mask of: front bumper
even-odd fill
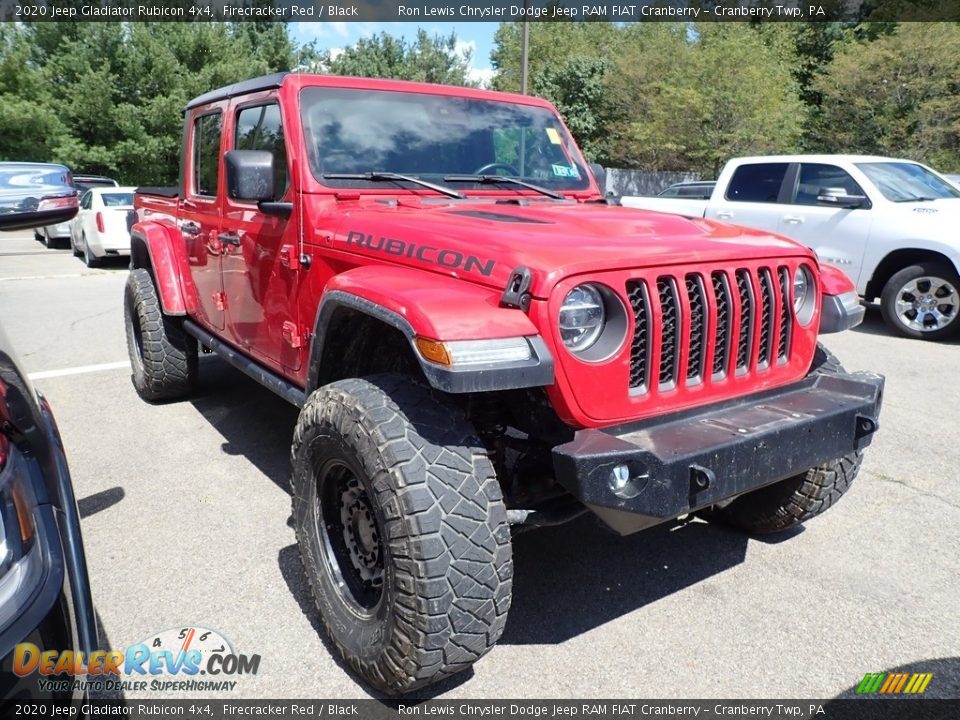
[[[813,373],[797,384],[715,406],[622,427],[578,431],[572,441],[552,449],[557,480],[612,528],[624,535],[727,500],[866,447],[877,429],[884,382],[883,376],[866,373],[844,374]]]

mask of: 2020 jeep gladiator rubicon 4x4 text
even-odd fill
[[[198,379],[198,348],[208,348],[302,409],[292,441],[293,518],[303,563],[325,628],[350,665],[373,686],[389,692],[407,692],[470,666],[500,639],[512,598],[511,528],[560,523],[588,510],[623,535],[694,512],[755,532],[780,531],[824,511],[848,489],[877,425],[883,382],[876,374],[847,374],[816,339],[856,324],[862,317],[855,290],[841,272],[819,264],[813,252],[786,238],[709,221],[627,209],[607,202],[556,110],[542,99],[469,89],[362,79],[288,74],[254,79],[211,92],[187,104],[179,188],[143,188],[136,196],[125,313],[135,389],[149,402],[185,397]]]

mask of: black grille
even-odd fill
[[[731,299],[725,275],[721,272],[714,272],[711,277],[717,307],[715,345],[712,371],[714,375],[721,376],[725,373],[728,364],[730,341],[730,319],[732,315]]]
[[[770,272],[767,268],[762,268],[759,274],[760,302],[760,314],[758,358],[760,367],[766,367],[770,361],[770,345],[773,320],[773,312],[774,308],[772,278]]]
[[[659,384],[664,385],[675,382],[677,374],[680,324],[680,310],[675,283],[672,277],[660,277],[657,282],[657,287],[661,310],[661,350],[659,370]]]
[[[788,357],[791,329],[792,316],[790,310],[790,274],[788,268],[782,266],[778,272],[780,283],[780,298],[781,302],[780,325],[778,338],[777,357],[779,362],[786,362]]]
[[[744,270],[739,270],[735,273],[741,309],[740,314],[740,329],[739,333],[736,365],[737,371],[744,371],[748,369],[752,337],[753,314],[753,294],[748,271]]]
[[[635,332],[632,340],[630,370],[630,388],[641,388],[647,385],[649,345],[649,306],[644,285],[640,282],[630,282],[627,287],[628,295],[635,321]]]
[[[636,392],[664,391],[678,384],[691,385],[720,381],[728,371],[741,375],[754,369],[766,370],[773,364],[785,364],[789,359],[793,319],[789,299],[791,275],[787,266],[730,271],[718,270],[706,273],[694,272],[684,275],[663,275],[654,280],[632,280],[627,283],[627,292],[634,319],[635,332],[631,340],[630,387]],[[685,356],[681,343],[686,341],[683,323],[689,323],[689,345]],[[655,340],[659,340],[660,354],[655,365],[652,351]],[[652,309],[658,299],[661,311],[655,316]],[[758,341],[757,354],[753,354],[754,340]],[[733,330],[738,321],[739,331],[735,334]],[[712,342],[712,359],[708,362]]]
[[[690,340],[687,367],[687,382],[699,380],[703,375],[704,359],[706,347],[706,299],[700,277],[690,273],[686,278],[686,289],[690,310]]]

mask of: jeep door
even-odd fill
[[[198,302],[197,319],[211,329],[222,330],[224,326],[224,299],[221,276],[221,260],[222,244],[219,239],[221,220],[221,195],[224,183],[222,179],[222,143],[224,115],[227,103],[221,102],[192,109],[187,134],[178,218],[180,234],[183,241]]]
[[[842,190],[848,195],[866,197],[866,193],[848,172],[836,165],[819,163],[802,163],[797,172],[790,175],[795,178],[787,204],[780,206],[781,214],[779,232],[800,242],[816,251],[821,261],[835,265],[846,273],[861,291],[858,281],[874,215],[869,206],[857,208],[842,208],[817,200],[828,189]]]
[[[264,213],[257,203],[233,199],[225,193],[221,239],[223,243],[222,272],[227,311],[226,337],[234,344],[276,369],[297,370],[300,366],[303,334],[298,327],[296,313],[300,255],[298,219],[290,214]],[[281,108],[274,93],[262,93],[246,97],[231,106],[227,126],[227,149],[268,151],[274,156],[274,202],[281,202],[290,196],[290,170]]]

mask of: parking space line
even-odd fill
[[[33,280],[60,279],[65,278],[81,277],[86,275],[99,274],[105,274],[107,273],[94,271],[89,273],[72,273],[45,275],[21,276],[14,276],[0,277],[0,281]]]
[[[29,373],[28,376],[31,380],[35,380],[67,376],[121,369],[129,369],[130,365],[129,361],[116,362],[73,367]]]

